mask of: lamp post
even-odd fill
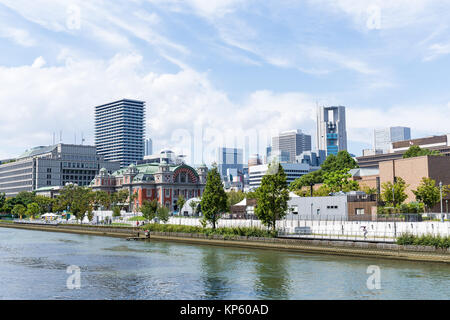
[[[443,208],[442,195],[442,181],[439,182],[440,194],[440,200],[441,216],[441,221],[444,222]]]

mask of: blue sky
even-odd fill
[[[447,133],[450,105],[449,76],[450,64],[450,5],[448,1],[428,0],[365,1],[341,0],[284,0],[270,1],[208,0],[48,1],[0,0],[0,109],[3,115],[0,119],[0,132],[4,138],[0,147],[0,158],[14,157],[31,146],[52,144],[54,131],[59,140],[60,130],[65,143],[79,142],[82,132],[88,144],[94,144],[93,106],[125,97],[147,101],[147,133],[154,141],[155,149],[170,148],[189,155],[192,162],[213,161],[215,147],[221,145],[244,147],[247,154],[262,153],[271,135],[284,130],[301,129],[315,137],[315,105],[346,105],[349,152],[360,155],[362,149],[372,147],[373,129],[396,125],[411,126],[413,137]]]

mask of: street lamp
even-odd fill
[[[440,194],[440,199],[441,215],[441,221],[444,222],[443,208],[442,197],[442,181],[439,182]]]

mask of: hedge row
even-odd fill
[[[437,236],[427,235],[417,236],[410,234],[406,233],[397,238],[397,245],[407,245],[428,246],[432,246],[436,248],[450,248],[450,237],[446,236],[447,237]]]
[[[152,223],[143,226],[142,228],[146,230],[157,232],[168,232],[191,233],[196,233],[208,235],[221,235],[226,237],[233,236],[260,237],[272,238],[277,236],[276,232],[261,229],[252,227],[253,228],[245,227],[234,227],[232,228],[228,227],[212,229],[213,228],[205,228],[194,226],[179,225],[161,224],[156,224]]]

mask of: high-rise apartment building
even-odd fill
[[[306,151],[311,151],[311,136],[303,133],[299,130],[293,130],[280,133],[278,136],[272,138],[272,148],[271,153],[280,155],[287,152],[289,153],[289,162],[294,163],[296,157]]]
[[[227,177],[227,169],[235,169],[238,171],[242,172],[243,168],[243,149],[237,148],[231,148],[219,147],[217,153],[218,151],[217,158],[217,163],[219,172],[222,177]]]
[[[153,139],[149,138],[145,140],[145,156],[149,156],[153,154],[153,145],[152,140]]]
[[[136,100],[123,99],[117,101],[95,107],[95,143],[97,147],[97,152],[104,157],[106,161],[115,161],[120,163],[121,167],[125,167],[131,164],[143,159],[144,155],[145,119],[145,102]]]
[[[403,141],[411,139],[411,130],[409,127],[405,127],[397,126],[398,127],[393,127],[381,129],[374,129],[374,150],[382,150],[383,153],[387,153],[390,151],[393,142]]]
[[[328,107],[320,106],[317,110],[317,145],[319,150],[326,150],[327,155],[332,154],[336,155],[340,150],[347,150],[347,138],[346,127],[345,106],[332,106]]]

